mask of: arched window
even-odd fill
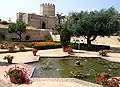
[[[42,29],[46,29],[46,23],[44,22],[42,22]]]
[[[25,39],[28,40],[30,40],[30,36],[28,35],[26,35]]]

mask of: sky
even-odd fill
[[[85,10],[89,11],[94,10],[99,10],[103,8],[108,8],[112,6],[115,7],[120,13],[120,0],[1,0],[0,5],[0,19],[8,21],[8,20],[10,17],[12,21],[15,21],[16,19],[16,13],[21,12],[30,13],[34,13],[39,14],[40,12],[40,4],[45,3],[51,3],[55,4],[56,8],[56,14],[57,12],[62,13],[66,15],[70,12],[80,12],[82,10],[87,11]]]

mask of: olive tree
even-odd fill
[[[22,33],[25,33],[26,31],[26,24],[23,22],[18,21],[15,23],[11,23],[8,25],[9,29],[9,33],[16,33],[19,37],[20,42],[22,38]]]
[[[108,9],[103,9],[99,11],[92,11],[88,12],[86,11],[82,11],[78,13],[75,13],[75,12],[70,15],[67,21],[69,26],[69,28],[73,35],[78,37],[80,36],[84,36],[87,40],[87,44],[91,44],[92,43],[90,42],[95,40],[97,36],[102,36],[102,37],[106,36],[110,36],[114,34],[120,30],[120,18],[119,14],[120,15],[116,9],[112,7]]]

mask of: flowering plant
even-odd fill
[[[24,51],[25,50],[25,46],[21,44],[18,45],[20,51]]]
[[[106,50],[100,50],[99,53],[99,55],[103,56],[107,56],[108,51]]]
[[[56,42],[32,42],[32,44],[34,44],[36,46],[45,46],[52,45],[56,45]]]
[[[8,61],[9,64],[12,64],[12,59],[13,61],[14,56],[8,55],[6,57],[5,55],[3,59]]]
[[[8,59],[12,60],[14,57],[10,55],[7,55],[6,57],[5,55],[3,59],[6,60],[7,59],[8,61]]]
[[[6,73],[7,75],[5,76],[9,76],[11,82],[17,84],[25,84],[23,83],[28,84],[30,83],[30,79],[28,75],[27,70],[24,68],[20,68],[20,67],[15,65],[15,67],[10,68],[7,73],[7,70]]]
[[[120,79],[120,78],[109,78],[109,76],[105,75],[101,75],[96,79],[96,83],[98,83],[99,84],[104,86],[102,87],[119,87]]]

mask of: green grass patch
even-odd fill
[[[110,75],[109,76],[113,77],[117,77],[120,76],[120,72],[119,74],[120,68],[120,63],[111,62],[103,59],[97,58],[88,58],[73,57],[69,57],[65,58],[40,58],[39,62],[38,62],[32,65],[35,65],[37,67],[33,75],[33,77],[40,77],[38,76],[42,77],[57,78],[61,77],[62,79],[63,77],[66,78],[71,77],[72,79],[72,77],[95,83],[95,80],[101,72],[105,72]],[[39,72],[40,72],[40,75],[36,74]],[[48,69],[46,67],[50,68]],[[43,69],[45,68],[46,68],[47,69]]]
[[[60,65],[61,65],[63,69],[62,74],[65,78],[66,75],[70,77],[74,77],[80,79],[87,80],[85,81],[94,82],[95,84],[95,79],[101,72],[105,72],[111,76],[113,77],[116,76],[120,76],[120,72],[119,74],[120,68],[120,63],[110,62],[106,60],[98,58],[77,58],[73,57],[75,58],[63,59],[60,60]],[[75,63],[77,62],[79,61],[81,63],[78,65]]]

